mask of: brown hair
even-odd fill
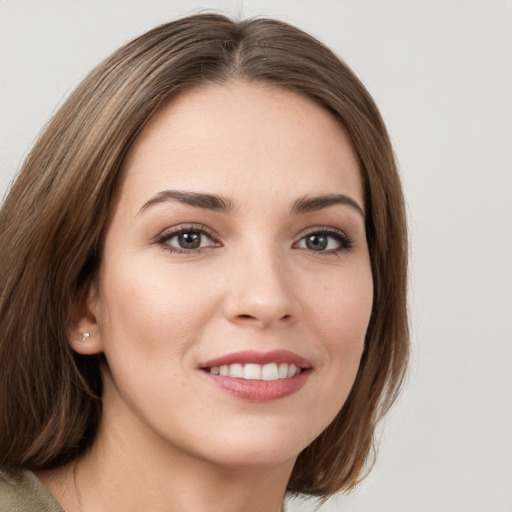
[[[350,396],[332,424],[298,456],[288,487],[289,491],[326,497],[358,482],[372,452],[375,425],[395,399],[404,375],[408,352],[408,329],[406,308],[407,242],[403,198],[390,141],[378,111],[368,92],[347,66],[320,42],[294,27],[275,20],[255,19],[236,22],[218,14],[200,14],[159,26],[122,47],[90,73],[51,120],[26,160],[0,212],[0,464],[5,468],[51,469],[78,456],[92,443],[101,413],[101,380],[98,357],[78,356],[71,348],[65,334],[77,302],[100,264],[102,231],[109,214],[121,165],[131,143],[156,111],[183,90],[210,83],[223,83],[230,79],[271,83],[307,96],[332,113],[344,127],[359,158],[365,197],[366,226],[374,283],[374,303],[361,364]]]

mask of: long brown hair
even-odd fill
[[[324,45],[298,29],[276,20],[255,19],[236,22],[217,14],[200,14],[159,26],[122,47],[89,74],[50,121],[25,162],[0,212],[0,464],[5,468],[51,469],[78,456],[92,443],[101,414],[101,378],[98,358],[74,354],[65,334],[73,315],[73,307],[87,288],[100,263],[103,228],[110,211],[122,162],[137,134],[160,107],[182,91],[209,83],[223,83],[230,79],[270,83],[307,96],[335,116],[348,133],[360,163],[366,210],[366,229],[374,282],[374,303],[366,338],[366,347],[351,394],[332,424],[299,455],[289,482],[289,491],[325,497],[354,485],[368,466],[376,424],[396,397],[404,375],[408,354],[408,330],[406,306],[407,241],[403,199],[391,144],[379,112],[366,89],[349,68]]]

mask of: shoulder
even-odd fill
[[[4,472],[0,470],[0,512],[64,512],[62,508],[48,490],[32,472],[23,469],[19,476],[13,477],[8,475]]]

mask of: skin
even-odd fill
[[[104,413],[94,447],[77,465],[76,478],[84,511],[133,510],[176,511],[279,511],[285,489],[298,453],[320,434],[343,406],[357,373],[372,305],[373,288],[363,215],[354,205],[337,203],[303,213],[291,212],[295,202],[303,197],[344,194],[363,210],[363,194],[358,163],[344,130],[331,115],[305,97],[267,85],[232,82],[190,90],[163,108],[140,133],[125,160],[121,183],[106,231],[101,266],[80,321],[69,330],[74,350],[86,354],[104,352]],[[238,398],[213,385],[198,366],[204,361],[242,350],[270,351],[278,349],[293,351],[313,365],[306,383],[299,391],[278,400],[257,402]],[[218,194],[231,203],[230,211],[217,211],[172,200],[150,202],[165,190]],[[78,510],[72,487],[72,467],[38,475],[67,509]],[[206,229],[199,250],[184,252],[172,230],[179,227],[190,230]],[[327,248],[308,247],[305,236],[313,232],[327,237]],[[350,249],[340,238],[323,231],[336,230],[352,240]],[[92,334],[85,342],[80,342],[83,331]]]

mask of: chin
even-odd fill
[[[285,465],[289,465],[291,470],[297,457],[301,450],[293,449],[283,449],[283,445],[263,443],[256,446],[254,444],[232,442],[229,446],[226,446],[222,453],[212,453],[208,459],[216,465],[227,468],[252,468],[256,469],[277,467]]]
[[[271,425],[269,421],[259,421],[255,417],[244,426],[227,430],[224,434],[218,430],[209,437],[207,446],[202,445],[202,456],[220,466],[233,467],[270,467],[289,464],[291,469],[300,452],[313,441],[316,436],[321,432],[322,428],[309,429],[299,421],[293,426],[277,422]]]

